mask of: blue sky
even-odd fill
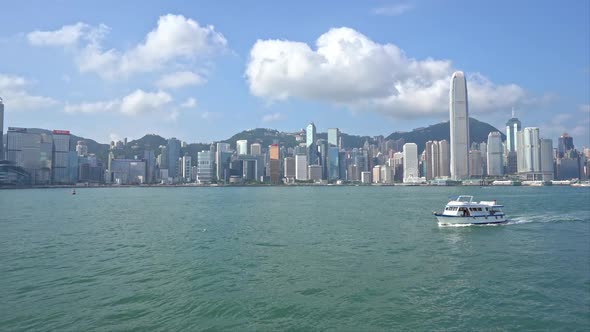
[[[555,140],[563,131],[571,134],[577,147],[590,146],[590,1],[409,1],[304,1],[279,3],[272,1],[159,1],[105,1],[93,3],[74,1],[21,1],[4,4],[0,41],[0,94],[5,104],[5,127],[12,126],[64,129],[104,142],[125,137],[138,138],[149,132],[193,142],[207,142],[224,139],[242,130],[260,126],[293,132],[313,120],[321,132],[332,126],[351,134],[377,135],[429,125],[448,119],[448,80],[455,69],[467,73],[471,116],[490,123],[502,130],[513,106],[524,126],[540,127],[542,136]]]

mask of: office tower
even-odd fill
[[[0,96],[0,160],[4,160],[6,158],[4,152],[4,145],[3,138],[4,134],[3,130],[4,112],[4,107],[3,100]]]
[[[288,157],[284,158],[284,174],[285,178],[289,179],[293,179],[295,178],[296,170],[296,162],[294,157]]]
[[[262,150],[261,145],[260,143],[252,143],[250,146],[250,154],[253,155],[260,155],[262,154]]]
[[[214,154],[210,151],[202,151],[197,153],[197,183],[202,184],[207,184],[213,182],[214,170],[215,172],[214,165]]]
[[[507,148],[508,152],[516,152],[518,147],[517,142],[517,132],[521,131],[521,122],[515,116],[514,109],[512,112],[512,118],[507,121],[506,126],[506,140]]]
[[[340,140],[340,132],[338,128],[329,128],[328,131],[328,143],[330,147],[334,146],[340,148],[339,144]]]
[[[379,183],[382,181],[381,176],[381,170],[382,166],[381,165],[377,165],[373,167],[372,180],[373,183]]]
[[[179,173],[180,165],[179,161],[180,157],[180,141],[175,138],[171,138],[167,140],[168,168],[168,176],[174,180],[181,176]]]
[[[308,180],[308,169],[307,156],[302,154],[299,154],[295,155],[295,179],[298,180]]]
[[[75,182],[77,178],[77,171],[78,167],[77,162],[77,157],[75,151],[72,151],[71,136],[69,131],[65,130],[53,130],[53,174],[52,179],[54,184],[70,184]]]
[[[318,139],[316,143],[318,152],[318,156],[319,160],[318,164],[322,166],[322,179],[327,179],[328,171],[328,160],[327,162],[328,155],[328,151],[329,145],[327,141],[323,139]]]
[[[307,159],[308,165],[313,165],[317,164],[317,153],[316,142],[317,138],[316,135],[316,128],[313,122],[307,126],[306,131],[306,141],[307,155]]]
[[[46,184],[50,181],[43,181],[48,176],[42,171],[43,166],[41,154],[42,138],[40,134],[32,133],[25,128],[21,128],[9,127],[7,132],[6,153],[6,159],[14,163],[15,166],[23,168],[25,172],[29,175],[28,180],[28,184]],[[49,168],[46,172],[50,172]]]
[[[77,141],[76,150],[77,155],[80,156],[84,156],[88,154],[88,148],[85,141],[81,140],[79,141]]]
[[[340,156],[340,152],[338,146],[331,146],[328,150],[328,180],[334,181],[341,178],[340,169],[340,162],[341,164]]]
[[[132,159],[113,159],[111,162],[111,168],[110,172],[112,177],[112,182],[116,184],[122,185],[137,184],[141,184],[145,183],[146,171],[146,165],[145,161],[143,161]]]
[[[561,158],[569,151],[574,149],[573,138],[566,133],[563,133],[558,139],[558,148],[557,146],[558,157]]]
[[[490,176],[500,176],[504,175],[503,158],[503,152],[504,148],[502,144],[501,134],[498,132],[490,132],[488,136],[487,145],[487,174]]]
[[[483,176],[483,162],[482,155],[481,151],[477,150],[471,150],[469,153],[469,163],[470,175],[471,177],[480,178]]]
[[[443,178],[444,177],[450,177],[450,143],[446,140],[442,140],[438,142],[438,148],[440,157],[439,160],[439,177]]]
[[[425,172],[425,176],[426,180],[432,180],[437,176],[437,172],[434,171],[438,169],[438,164],[437,167],[433,167],[436,163],[434,158],[438,158],[438,146],[436,142],[430,141],[425,142],[424,158]],[[437,152],[435,157],[434,152]],[[437,151],[433,151],[433,149],[436,150]]]
[[[519,173],[533,173],[541,171],[540,162],[539,128],[533,127],[527,127],[517,134],[517,139],[518,155],[517,160]]]
[[[309,165],[308,168],[308,174],[309,180],[318,181],[322,180],[322,167],[319,165]]]
[[[192,176],[192,166],[191,164],[192,160],[191,156],[186,155],[182,157],[182,176],[185,182],[191,182]]]
[[[390,184],[393,183],[394,179],[394,169],[392,166],[388,165],[381,165],[381,182],[386,184]]]
[[[540,139],[540,158],[541,176],[543,181],[550,181],[554,179],[554,167],[553,148],[552,139]]]
[[[220,142],[216,144],[216,152],[229,152],[231,148],[229,143]]]
[[[146,176],[145,183],[154,183],[156,179],[156,160],[155,156],[154,151],[150,150],[145,150],[143,160],[145,161],[146,165]]]
[[[216,153],[216,160],[215,164],[216,168],[216,177],[219,182],[223,183],[227,183],[231,174],[230,175],[230,170],[231,160],[233,153],[230,151],[219,151],[219,149]]]
[[[280,155],[279,148],[278,144],[272,144],[269,149],[270,159],[269,163],[270,169],[270,180],[272,184],[278,184],[280,180]]]
[[[403,147],[403,183],[411,182],[415,182],[419,178],[418,159],[417,145],[414,143],[406,143]]]
[[[248,141],[246,140],[240,140],[236,141],[236,150],[238,155],[247,155],[248,153]]]
[[[458,71],[452,74],[450,90],[450,155],[450,171],[452,180],[461,180],[469,177],[469,147],[470,141],[469,128],[468,99],[466,79],[463,72]]]

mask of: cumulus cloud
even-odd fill
[[[268,114],[264,115],[262,119],[263,122],[271,122],[280,120],[284,119],[284,115],[281,113],[275,112],[277,113]]]
[[[223,49],[227,46],[226,38],[211,25],[202,26],[196,21],[181,15],[168,14],[160,17],[156,28],[147,34],[144,41],[125,51],[114,49],[103,50],[102,41],[111,28],[104,25],[93,27],[85,23],[78,23],[74,25],[65,26],[58,30],[52,31],[39,31],[31,32],[28,36],[29,42],[35,46],[63,46],[81,43],[76,52],[76,60],[80,72],[93,72],[104,78],[112,79],[131,76],[136,73],[149,72],[160,69],[168,65],[184,61],[190,61],[200,56],[209,54],[216,50]]]
[[[0,72],[0,96],[3,100],[6,110],[17,111],[41,109],[53,106],[59,103],[58,101],[52,98],[43,96],[34,95],[27,91],[27,90],[32,83],[26,79],[20,76],[1,74]]]
[[[366,36],[353,29],[344,27],[332,29],[318,38],[315,50],[305,43],[285,40],[258,40],[251,49],[246,74],[251,94],[272,101],[285,100],[292,97],[327,102],[348,107],[355,110],[367,109],[398,117],[408,117],[448,112],[448,105],[450,78],[455,69],[450,60],[439,60],[430,58],[419,60],[407,56],[404,51],[394,44],[381,44],[373,41]],[[470,111],[475,112],[504,111],[512,107],[530,104],[537,101],[520,86],[513,84],[502,85],[494,83],[479,73],[467,74]]]
[[[390,16],[396,16],[401,15],[408,11],[412,10],[414,7],[413,5],[406,3],[401,3],[399,4],[394,4],[392,5],[375,8],[373,10],[373,14],[377,15]]]
[[[73,25],[67,25],[57,30],[51,31],[34,31],[27,34],[27,38],[30,44],[37,46],[64,46],[76,44],[80,39],[89,32],[90,26],[81,22],[79,22]]]
[[[169,74],[163,75],[156,83],[157,87],[163,88],[174,89],[192,85],[199,85],[205,83],[206,79],[196,73],[189,71],[180,71]]]
[[[173,99],[169,94],[163,91],[151,92],[146,92],[140,89],[138,89],[121,99],[115,99],[108,101],[91,102],[75,104],[66,104],[64,111],[68,113],[86,113],[109,112],[119,112],[128,115],[136,115],[159,112],[165,110],[165,108]]]
[[[189,98],[184,102],[180,105],[183,108],[195,108],[197,106],[197,102],[196,99],[191,97],[192,98]]]

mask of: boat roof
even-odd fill
[[[467,195],[461,195],[454,199],[450,200],[447,204],[447,206],[475,206],[498,207],[504,207],[504,205],[496,204],[496,200],[490,201],[483,201],[477,202],[473,201],[473,196]]]

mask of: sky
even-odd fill
[[[153,133],[190,142],[209,142],[227,139],[239,131],[261,127],[295,132],[313,121],[320,132],[336,126],[349,135],[388,135],[395,131],[407,131],[448,120],[449,80],[455,70],[466,72],[470,116],[489,123],[503,131],[513,108],[524,127],[539,127],[542,137],[556,140],[564,131],[574,137],[575,147],[590,146],[590,1],[502,1],[417,0],[397,1],[94,1],[22,1],[4,3],[0,36],[0,93],[5,105],[5,126],[71,130],[75,134],[106,143],[126,137],[134,139]]]

